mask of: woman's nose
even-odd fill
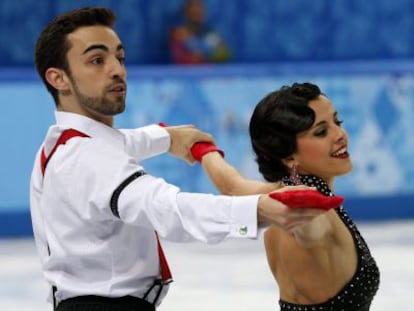
[[[347,134],[344,128],[340,126],[337,126],[336,138],[335,141],[339,143],[343,143],[345,140],[346,142]]]

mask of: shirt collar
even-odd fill
[[[60,127],[65,129],[72,128],[77,130],[91,137],[99,137],[108,140],[112,143],[117,145],[121,144],[121,148],[124,144],[124,135],[118,130],[102,123],[85,116],[75,113],[66,112],[60,111],[55,111],[56,124]]]

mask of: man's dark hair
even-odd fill
[[[72,33],[81,27],[100,25],[112,28],[116,18],[113,12],[106,8],[99,8],[85,7],[62,14],[58,16],[44,28],[37,41],[35,51],[35,66],[41,78],[54,99],[56,106],[58,106],[58,91],[46,81],[45,74],[47,69],[53,67],[61,69],[70,75],[70,70],[67,58],[67,53],[71,47],[67,39],[68,34]]]
[[[282,177],[289,174],[289,168],[285,166],[282,160],[293,154],[297,149],[297,134],[308,129],[313,125],[315,118],[314,111],[308,105],[310,101],[317,99],[319,95],[324,95],[316,85],[309,83],[295,83],[291,86],[283,86],[280,90],[272,92],[267,95],[257,104],[250,121],[249,129],[252,146],[255,153],[260,172],[267,181],[272,182],[280,181]]]

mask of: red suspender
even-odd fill
[[[161,276],[163,284],[167,284],[173,281],[171,272],[167,261],[160,242],[157,232],[155,232],[157,240],[158,249],[159,259],[161,267]]]
[[[46,166],[50,159],[57,149],[58,145],[64,144],[70,139],[74,137],[89,137],[89,136],[81,132],[74,129],[68,129],[63,131],[61,135],[52,149],[49,155],[47,157],[44,148],[42,149],[41,154],[41,167],[42,175],[44,176]],[[155,232],[157,240],[157,244],[160,264],[161,266],[161,276],[163,284],[167,284],[172,282],[172,277],[165,255],[161,246],[157,232]]]
[[[77,136],[84,137],[89,137],[89,136],[85,134],[74,129],[68,129],[64,131],[63,131],[61,135],[57,141],[55,145],[48,156],[46,156],[44,148],[42,149],[41,156],[41,167],[42,175],[44,175],[45,169],[49,160],[55,152],[58,146],[66,143],[66,141],[73,137]]]

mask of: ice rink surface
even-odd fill
[[[175,280],[159,311],[210,311],[215,310],[238,311],[257,310],[266,311],[277,310],[278,293],[277,286],[272,277],[266,261],[263,244],[263,237],[261,236],[256,240],[230,240],[219,245],[205,245],[200,243],[182,244],[163,243]],[[414,221],[390,221],[388,222],[358,223],[360,230],[367,241],[381,271],[381,281],[380,288],[370,311],[412,310],[414,303]],[[48,287],[42,277],[33,239],[0,239],[0,310],[11,311],[37,311],[52,310],[52,306],[46,303]]]

